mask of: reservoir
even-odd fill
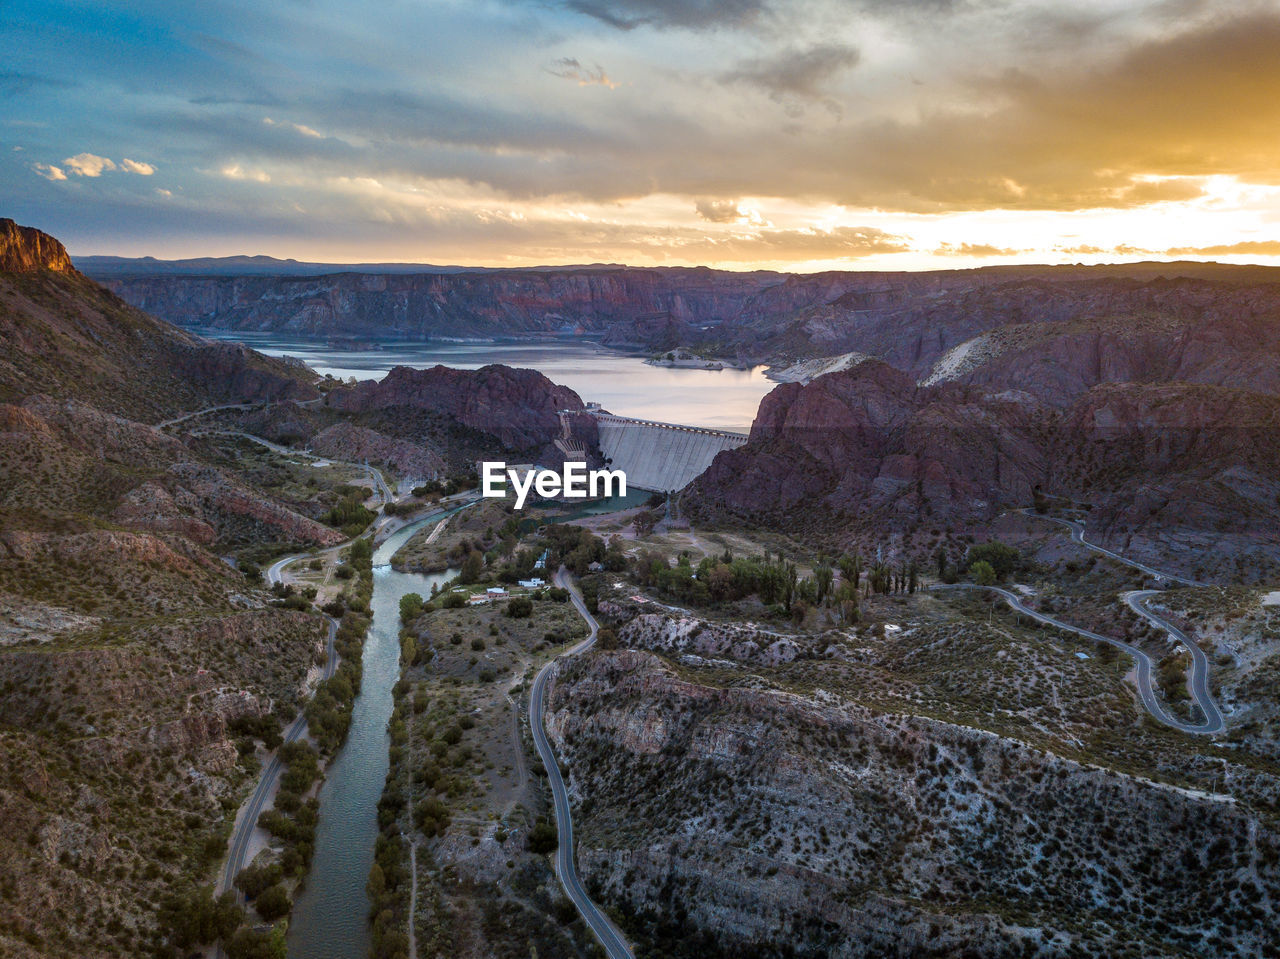
[[[588,341],[569,339],[481,343],[387,341],[375,349],[335,349],[325,342],[281,334],[200,330],[203,335],[245,344],[268,355],[298,357],[318,372],[344,379],[380,379],[394,366],[424,368],[439,364],[461,369],[474,369],[493,363],[536,369],[556,383],[570,387],[585,401],[595,401],[611,412],[629,417],[743,432],[748,432],[761,399],[776,385],[764,375],[764,368],[710,370],[658,367],[647,364],[642,357],[610,350]]]

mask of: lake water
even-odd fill
[[[606,409],[616,414],[667,422],[748,432],[761,398],[777,385],[764,376],[764,368],[714,371],[657,367],[646,364],[643,358],[606,349],[594,343],[571,339],[489,343],[387,342],[372,350],[334,349],[326,342],[271,333],[254,333],[201,330],[207,336],[240,342],[271,356],[297,356],[318,372],[341,378],[380,379],[395,365],[425,368],[438,364],[472,370],[491,363],[537,369],[554,382],[573,388],[584,401],[597,401]]]

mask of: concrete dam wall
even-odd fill
[[[748,435],[697,427],[669,424],[598,413],[594,416],[597,421],[601,450],[610,468],[624,470],[629,487],[658,491],[679,490],[709,467],[716,454],[723,450],[739,447],[747,442]]]

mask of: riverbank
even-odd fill
[[[526,680],[556,655],[585,636],[585,626],[564,594],[543,593],[529,603],[528,615],[508,616],[503,603],[456,609],[428,609],[411,617],[402,632],[400,670],[391,725],[390,763],[379,808],[383,823],[368,886],[376,891],[372,956],[392,957],[412,933],[422,955],[442,954],[470,959],[533,948],[541,959],[591,956],[591,938],[562,894],[546,855],[556,844],[544,768],[534,758],[524,712]]]

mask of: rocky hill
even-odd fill
[[[320,520],[343,496],[322,470],[270,488],[234,458],[208,455],[199,438],[173,435],[153,423],[212,404],[317,397],[312,376],[242,348],[209,343],[141,313],[73,270],[58,240],[4,220],[0,225],[0,727],[0,886],[0,955],[20,957],[171,954],[160,921],[161,904],[208,880],[224,855],[231,818],[259,768],[261,752],[240,724],[276,731],[298,711],[307,675],[323,652],[327,623],[318,614],[278,608],[248,557],[281,549],[336,545],[345,536]]]
[[[940,525],[982,529],[1007,510],[1029,506],[1038,493],[1093,504],[1089,525],[1095,539],[1211,577],[1266,576],[1280,566],[1280,543],[1264,533],[1280,520],[1280,454],[1271,439],[1280,423],[1280,397],[1272,393],[1176,380],[1101,383],[1094,352],[1061,353],[1077,364],[1071,373],[1042,355],[1042,362],[976,368],[994,379],[991,389],[948,382],[923,387],[908,373],[872,359],[803,384],[782,384],[763,400],[747,445],[721,454],[681,499],[684,510],[704,520],[734,519],[783,529],[836,545],[853,532],[917,531]],[[1233,361],[1223,352],[1194,367],[1208,377],[1234,381],[1236,371],[1253,363],[1252,382],[1265,387],[1277,368],[1265,352]],[[1145,344],[1150,330],[1137,330],[1112,349],[1113,371],[1129,372],[1119,358],[1148,352],[1161,358],[1145,370],[1180,369],[1179,353]],[[1010,377],[1023,389],[1000,389]]]
[[[12,220],[0,220],[0,401],[12,401],[29,394],[74,395],[107,411],[147,421],[213,404],[250,400],[317,397],[312,374],[233,344],[215,343],[175,328],[137,310],[74,270],[60,242],[37,230],[14,225]]]
[[[462,425],[495,437],[503,446],[517,450],[541,450],[561,435],[562,427],[557,411],[585,409],[582,399],[571,389],[555,384],[538,371],[491,364],[475,371],[459,370],[439,365],[421,370],[404,367],[393,368],[381,381],[367,381],[331,390],[324,401],[329,408],[351,414],[367,414],[374,411],[390,416],[396,413],[443,416]],[[571,417],[572,434],[590,451],[599,447],[594,422],[589,417]]]
[[[1051,706],[1005,672],[989,699],[1015,726],[999,733],[970,725],[992,719],[945,720],[921,712],[953,714],[975,677],[964,657],[1037,640],[1008,634],[970,647],[954,631],[919,633],[901,646],[907,659],[895,663],[873,638],[848,651],[839,635],[791,662],[768,664],[722,643],[711,660],[687,653],[676,662],[636,649],[605,653],[565,665],[550,695],[549,726],[573,778],[581,871],[589,888],[617,911],[648,955],[700,956],[890,957],[1253,956],[1267,948],[1280,881],[1280,836],[1271,817],[1245,805],[1106,767],[1120,759],[1107,745],[1081,756],[1077,731],[1088,743],[1098,734],[1078,718],[1046,744],[1035,729]],[[1091,709],[1127,702],[1119,672],[1089,676],[1078,686],[1061,673],[1049,677],[1055,700],[1102,693]],[[1148,732],[1125,729],[1129,758],[1142,753]],[[1153,742],[1143,762],[1177,756],[1177,748]],[[619,640],[645,646],[645,636],[629,625]],[[1065,659],[1046,646],[1025,665],[1034,671],[1037,658]]]

